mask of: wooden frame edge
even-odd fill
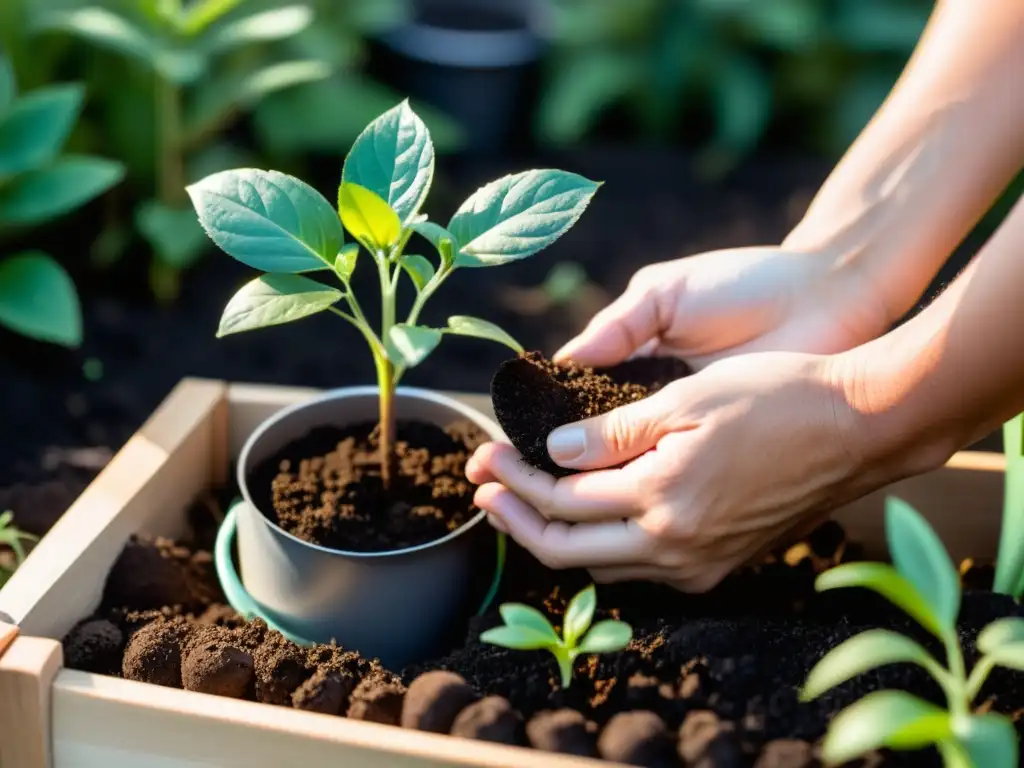
[[[51,699],[53,682],[62,665],[63,655],[61,644],[51,639],[21,636],[15,639],[0,659],[0,765],[16,768],[47,768],[51,765],[52,729]]]

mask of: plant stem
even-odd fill
[[[385,489],[390,488],[394,465],[394,443],[396,430],[394,409],[395,369],[385,353],[375,356],[379,390],[380,461],[382,482]],[[388,266],[390,259],[396,257],[393,251],[390,256],[379,252],[376,256],[380,279],[382,300],[380,341],[386,346],[390,331],[395,323],[396,280],[392,279]]]
[[[973,701],[980,691],[989,674],[995,666],[990,657],[984,656],[977,662],[968,679],[966,685],[966,695],[969,701]]]
[[[570,687],[572,678],[574,657],[568,650],[563,647],[557,647],[552,650],[558,663],[561,679],[561,685],[564,690]]]
[[[944,643],[947,657],[947,665],[952,679],[954,691],[947,691],[950,712],[954,717],[965,716],[969,714],[970,704],[967,694],[967,687],[965,677],[965,666],[963,657],[955,629],[944,639]]]

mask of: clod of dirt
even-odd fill
[[[763,746],[753,768],[810,768],[817,764],[811,744],[803,740],[789,739],[778,739],[767,743]]]
[[[464,525],[476,512],[471,499],[476,488],[465,479],[464,466],[472,448],[481,443],[480,430],[470,423],[457,423],[445,428],[421,422],[398,422],[395,446],[395,472],[390,489],[384,490],[380,475],[378,434],[372,422],[342,428],[322,426],[286,446],[254,469],[251,481],[257,506],[285,531],[314,544],[339,550],[364,552],[396,550],[436,540]]]
[[[470,704],[457,715],[452,726],[451,735],[459,737],[475,739],[512,745],[520,745],[524,743],[524,724],[521,715],[512,708],[510,702],[502,696],[491,695]]]
[[[352,692],[347,713],[349,718],[391,725],[399,725],[402,717],[404,693],[402,686],[395,682],[391,682],[375,677],[367,677]]]
[[[124,653],[122,665],[122,674],[125,679],[182,689],[181,664],[181,645],[188,635],[189,627],[183,619],[155,621],[134,633],[128,643]]]
[[[626,695],[626,702],[629,709],[655,709],[664,706],[665,702],[675,698],[675,692],[673,686],[654,677],[637,672],[627,680]]]
[[[78,623],[63,641],[63,650],[66,667],[102,674],[116,674],[120,671],[122,660],[122,653],[125,643],[124,634],[116,625],[105,619],[96,619]]]
[[[168,538],[134,535],[128,541],[109,572],[105,585],[103,603],[107,606],[140,611],[178,606],[184,610],[198,612],[217,599],[218,593],[210,553],[203,551],[193,551]]]
[[[477,692],[459,675],[450,671],[434,670],[420,675],[412,681],[405,696],[401,719],[401,726],[430,732],[449,733],[458,714],[469,705],[479,698]]]
[[[601,756],[607,760],[650,768],[674,768],[677,764],[674,740],[665,723],[656,713],[646,710],[620,712],[612,717],[602,730],[598,740],[598,750]]]
[[[187,644],[181,666],[182,686],[187,690],[235,698],[247,698],[254,679],[254,659],[249,653],[236,646],[229,630],[215,626],[205,626],[197,629]]]
[[[555,465],[547,450],[547,436],[557,427],[601,414],[648,396],[673,380],[689,375],[692,369],[683,361],[673,358],[638,358],[610,368],[597,370],[573,365],[560,365],[546,359],[539,352],[529,352],[501,364],[491,381],[491,397],[498,423],[528,464],[557,477],[568,476],[576,471]]]
[[[337,672],[332,672],[319,669],[292,693],[292,702],[294,707],[298,709],[337,716],[351,691],[351,681],[343,679]]]
[[[306,653],[276,630],[267,631],[261,645],[257,647],[253,655],[255,663],[255,691],[257,699],[265,703],[287,706],[292,704],[292,693],[310,676],[306,664]]]
[[[727,737],[731,737],[734,730],[734,724],[730,722],[721,720],[712,710],[696,710],[688,713],[679,729],[678,753],[686,765],[696,764],[711,752],[718,740]]]
[[[526,732],[530,745],[535,748],[547,751],[587,757],[597,757],[597,738],[595,729],[588,727],[587,721],[579,711],[567,708],[543,711],[533,716],[526,725]]]

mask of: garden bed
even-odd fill
[[[807,705],[796,701],[807,672],[827,650],[866,627],[887,626],[932,644],[887,603],[860,590],[815,594],[814,575],[842,559],[883,556],[880,493],[859,501],[810,537],[759,567],[740,572],[708,595],[688,596],[650,585],[598,586],[598,616],[613,615],[632,623],[635,639],[626,651],[579,659],[571,687],[559,686],[557,665],[545,651],[512,651],[478,642],[480,632],[500,622],[495,609],[456,628],[450,653],[403,670],[390,670],[339,649],[300,650],[256,623],[243,624],[223,606],[207,553],[218,513],[234,493],[227,472],[246,437],[267,415],[313,392],[186,380],[71,509],[0,595],[0,609],[18,620],[22,633],[0,662],[0,695],[30,679],[53,707],[22,707],[0,721],[0,759],[28,768],[39,765],[32,748],[50,750],[55,767],[132,764],[160,754],[169,765],[201,760],[227,766],[276,757],[296,762],[345,761],[361,764],[556,766],[563,762],[545,749],[562,749],[640,765],[806,765],[831,716],[870,689],[895,686],[940,701],[928,677],[903,664],[865,674]],[[960,453],[943,470],[899,483],[893,491],[928,514],[956,560],[984,559],[995,552],[1002,485],[1000,456]],[[513,545],[498,602],[523,601],[538,607],[557,625],[567,599],[588,582],[584,572],[548,570]],[[984,569],[970,569],[961,617],[961,637],[971,664],[976,630],[997,616],[1022,614],[1019,605],[988,592]],[[983,705],[1014,716],[1024,709],[1024,693],[1009,672],[996,670],[978,698]],[[187,636],[185,658],[165,660],[158,673],[140,650],[157,648],[175,631]],[[448,688],[450,707],[421,705],[440,678],[430,670],[451,670],[465,682]],[[929,765],[936,756],[926,752],[878,756],[887,765]],[[179,684],[239,696],[246,701],[173,689]],[[478,395],[469,401],[486,414],[489,402]],[[119,679],[127,675],[168,684],[162,686]],[[468,736],[452,739],[416,728]],[[103,622],[84,629],[80,621],[91,618]],[[128,648],[126,636],[144,626]],[[296,704],[332,715],[295,710]],[[404,719],[406,728],[381,725]],[[169,536],[177,545],[148,539]]]

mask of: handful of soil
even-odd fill
[[[552,461],[547,450],[546,440],[551,431],[560,426],[599,415],[648,396],[672,381],[690,375],[693,369],[681,359],[666,357],[637,358],[609,368],[597,369],[569,364],[561,365],[547,359],[539,352],[529,352],[501,364],[492,380],[491,397],[498,423],[527,463],[556,477],[567,476],[578,471],[558,466]]]

